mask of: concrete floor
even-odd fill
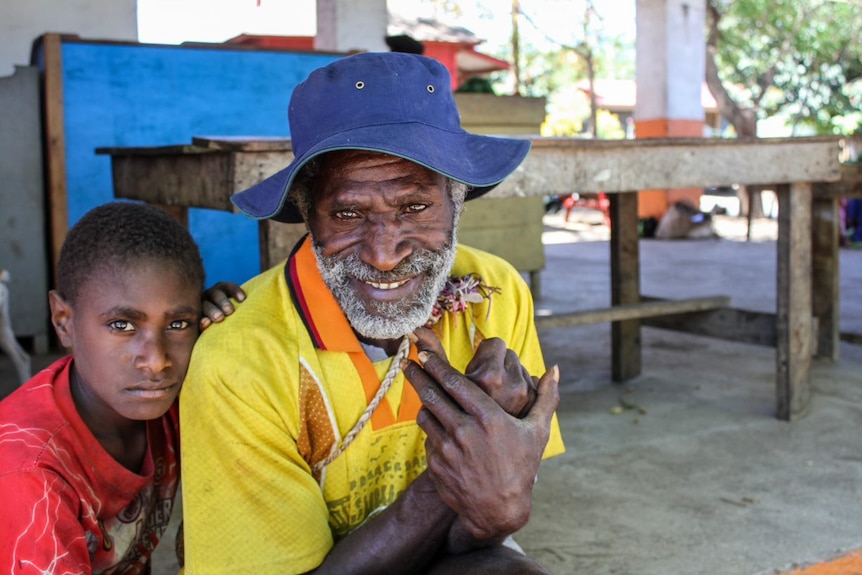
[[[862,546],[862,347],[843,343],[839,363],[813,362],[811,413],[791,424],[775,420],[775,350],[643,327],[643,375],[621,386],[610,381],[610,328],[607,324],[544,331],[541,335],[547,363],[561,365],[563,391],[559,414],[568,453],[544,464],[536,490],[533,519],[517,540],[557,574],[718,575],[768,575],[833,557]],[[758,221],[754,242],[733,241],[746,235],[743,222],[725,218],[717,227],[724,240],[641,241],[642,294],[664,297],[730,295],[732,307],[774,312],[776,254],[774,221]],[[568,234],[578,239],[601,230],[546,217],[546,265],[537,309],[564,311],[609,305],[609,248],[606,241],[563,242]],[[841,250],[842,331],[862,333],[862,250]]]
[[[839,363],[813,362],[811,413],[791,424],[775,420],[775,350],[643,327],[643,375],[621,386],[610,381],[610,326],[605,324],[544,331],[540,334],[548,363],[561,365],[562,399],[558,413],[568,453],[544,463],[536,489],[532,522],[516,537],[522,546],[558,574],[623,575],[766,575],[833,558],[862,545],[862,346],[842,343]],[[753,242],[744,242],[744,221],[724,217],[717,226],[722,240],[641,241],[642,294],[665,297],[729,295],[733,307],[775,311],[775,221],[757,221]],[[609,305],[609,253],[607,229],[588,214],[566,223],[558,216],[546,217],[546,264],[537,310],[568,311]],[[862,333],[862,250],[841,250],[842,331]],[[175,573],[172,526],[159,552],[154,575]],[[14,387],[14,372],[8,359],[0,355],[0,397]],[[34,357],[34,367],[42,367],[56,356]]]

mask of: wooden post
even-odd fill
[[[810,373],[812,349],[811,234],[812,187],[810,183],[794,183],[777,186],[779,205],[779,227],[777,251],[777,329],[776,378],[777,418],[790,421],[800,418],[807,412],[810,401]]]
[[[184,227],[188,230],[189,224],[189,217],[188,213],[189,207],[178,205],[156,204],[151,204],[161,209],[170,215]]]
[[[638,197],[636,193],[610,194],[611,234],[610,246],[611,252],[611,297],[613,306],[636,304],[640,303],[639,245],[638,224]],[[612,322],[612,379],[617,382],[624,382],[641,374],[641,352],[640,319]]]
[[[68,230],[68,207],[67,194],[63,88],[62,35],[52,33],[43,35],[41,39],[44,65],[43,80],[43,97],[46,175],[46,200],[48,215],[48,227],[50,254],[50,286],[54,288],[55,282],[56,268],[61,248]]]
[[[839,225],[838,202],[835,198],[821,198],[815,197],[813,201],[812,214],[812,311],[818,325],[815,356],[820,359],[835,361],[839,359],[840,340],[839,261]]]

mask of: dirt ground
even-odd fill
[[[557,574],[718,575],[767,575],[830,558],[862,546],[862,456],[859,449],[862,424],[862,346],[842,342],[840,362],[813,362],[811,413],[791,424],[775,420],[775,350],[643,327],[643,373],[625,385],[611,382],[609,324],[542,331],[540,335],[548,364],[561,366],[562,398],[558,414],[568,452],[544,463],[536,488],[532,521],[516,538],[525,549]],[[754,240],[746,243],[744,219],[718,218],[719,240],[641,241],[642,294],[662,297],[731,296],[731,306],[762,311],[775,311],[775,220],[756,221]],[[566,223],[560,217],[546,216],[546,264],[536,310],[565,311],[608,306],[610,299],[608,229],[586,212]],[[842,331],[862,334],[862,250],[841,250],[841,289]],[[158,552],[154,575],[176,573],[172,541],[179,512]],[[14,387],[14,373],[7,358],[0,356],[0,395]],[[35,367],[46,365],[54,356],[34,357]]]

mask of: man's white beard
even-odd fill
[[[314,241],[313,249],[323,279],[344,312],[354,330],[363,336],[372,339],[397,339],[423,325],[427,322],[439,294],[447,280],[455,259],[457,240],[453,230],[451,241],[439,250],[422,250],[415,252],[403,260],[391,271],[383,272],[361,261],[355,253],[345,257],[323,255],[318,245]],[[399,301],[385,302],[371,301],[371,311],[357,297],[350,280],[369,281],[385,283],[398,281],[424,272],[421,288],[413,296]]]

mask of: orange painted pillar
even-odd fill
[[[634,116],[636,138],[698,138],[704,136],[705,114],[701,98],[702,86],[705,80],[705,28],[706,0],[637,0],[636,27],[636,69],[637,91]],[[660,219],[670,205],[683,199],[690,199],[697,207],[703,190],[696,188],[675,190],[646,190],[639,193],[639,218],[655,217]]]

